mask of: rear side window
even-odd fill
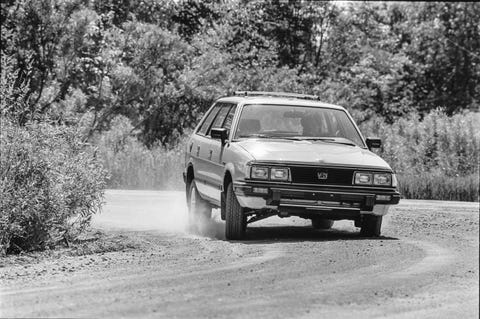
[[[198,134],[205,135],[206,135],[207,130],[208,131],[220,108],[220,105],[216,105],[212,110],[207,116],[198,130]]]

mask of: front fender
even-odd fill
[[[235,143],[231,143],[228,148],[226,148],[224,156],[224,164],[225,162],[224,171],[224,180],[228,171],[232,177],[232,181],[241,181],[245,180],[246,164],[254,159],[249,153]]]
[[[230,162],[225,165],[224,172],[224,181],[227,174],[229,172],[232,177],[233,180],[235,175],[236,169],[234,164]]]

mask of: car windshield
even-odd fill
[[[261,138],[276,138],[300,140],[316,140],[326,142],[354,145],[365,147],[365,146],[359,133],[345,111],[336,109],[302,106],[276,105],[258,104],[245,105],[242,111],[234,138],[236,139],[256,137]]]

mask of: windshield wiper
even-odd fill
[[[262,138],[271,138],[272,136],[264,134],[261,134],[255,133],[253,134],[246,134],[238,136],[240,138],[247,138],[251,137]]]
[[[355,143],[348,139],[344,138],[341,139],[343,140],[336,140],[336,139],[329,141],[328,142],[340,144],[346,145],[357,146]]]
[[[299,140],[300,140],[300,138],[288,136],[274,135],[265,134],[257,133],[254,133],[250,134],[240,135],[239,138],[256,137],[263,138],[280,139]]]
[[[357,146],[354,142],[346,138],[340,137],[310,137],[306,136],[308,137],[295,137],[296,140],[300,140],[317,141],[321,141],[329,143],[333,143],[342,144],[346,145]]]

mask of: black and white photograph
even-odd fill
[[[0,318],[230,318],[479,319],[480,49],[480,2],[250,0],[1,0],[0,157]]]

